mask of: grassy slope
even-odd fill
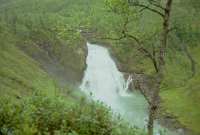
[[[36,90],[46,91],[47,92],[51,95],[55,90],[55,85],[53,80],[40,68],[38,63],[25,54],[14,45],[14,42],[9,42],[5,41],[4,43],[1,43],[0,50],[0,64],[1,62],[0,71],[0,96],[7,95],[19,96],[23,95],[30,94]],[[8,35],[7,36],[7,37],[0,35],[1,41],[7,40],[10,38],[15,38]]]
[[[83,11],[75,12],[74,8],[78,8],[77,4],[70,0],[69,1],[61,0],[58,1],[48,0],[41,1],[41,2],[33,0],[28,1],[22,0],[11,0],[9,1],[5,1],[0,7],[1,14],[0,15],[1,21],[7,25],[2,27],[7,27],[13,35],[16,35],[16,46],[18,46],[27,54],[35,59],[49,71],[62,73],[61,78],[67,78],[70,82],[76,81],[80,81],[82,76],[83,71],[85,67],[85,57],[86,53],[85,48],[85,41],[80,35],[77,31],[80,24],[82,20],[76,20]],[[58,71],[54,71],[54,65],[61,69]],[[70,17],[67,13],[71,13]],[[66,75],[68,77],[62,77]],[[49,67],[52,69],[47,69]]]
[[[191,51],[195,60],[197,63],[197,71],[196,75],[192,79],[183,81],[182,86],[178,85],[173,87],[173,83],[172,81],[172,86],[166,89],[164,89],[161,93],[161,97],[163,98],[163,102],[162,104],[165,109],[166,109],[166,113],[173,114],[181,124],[194,131],[199,134],[200,132],[199,126],[200,124],[200,106],[199,102],[200,98],[200,76],[199,71],[200,61],[200,57],[199,53],[200,49],[199,47],[195,47]],[[178,80],[176,74],[173,75],[173,71],[172,73],[171,71],[169,79],[176,81]],[[170,67],[168,64],[168,68],[176,68],[178,67],[176,67],[172,65]],[[180,74],[178,75],[184,78],[184,74]],[[181,70],[181,68],[177,68],[179,69],[177,70]],[[185,70],[181,71],[184,72],[184,71]]]

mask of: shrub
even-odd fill
[[[40,94],[34,94],[33,96],[18,100],[12,100],[8,98],[2,98],[0,104],[1,106],[0,111],[0,134],[7,135],[7,134],[20,135],[47,135],[45,134],[54,135],[142,135],[141,131],[135,128],[131,127],[112,115],[111,110],[105,107],[102,103],[93,101],[89,101],[85,99],[79,101],[80,102],[73,105],[69,105],[66,99],[59,96],[55,97],[50,97],[46,95]]]

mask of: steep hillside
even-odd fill
[[[182,125],[190,130],[194,131],[194,133],[199,134],[200,132],[199,128],[200,120],[199,118],[200,114],[200,108],[199,104],[200,94],[199,88],[200,90],[200,83],[199,85],[200,79],[199,67],[200,65],[199,54],[198,52],[200,51],[199,47],[195,47],[191,51],[196,62],[197,66],[197,72],[195,76],[191,78],[190,77],[186,78],[184,77],[186,72],[181,68],[177,69],[177,67],[170,66],[169,69],[173,68],[173,70],[179,70],[180,73],[179,76],[185,78],[184,80],[180,82],[181,79],[178,78],[177,74],[173,74],[173,72],[169,72],[169,75],[167,79],[171,79],[169,84],[172,84],[167,87],[163,88],[163,90],[161,94],[161,96],[163,99],[162,105],[165,113],[163,113],[164,116],[169,117],[172,115],[179,121]],[[177,73],[179,72],[174,72]]]
[[[63,4],[65,5],[69,3],[74,4],[70,1],[66,2],[64,1],[56,2],[49,0],[44,1],[40,2],[40,4],[36,1],[26,1],[20,0],[12,1],[13,0],[5,2],[1,6],[1,24],[2,32],[4,31],[8,32],[11,36],[8,40],[14,39],[14,45],[38,62],[46,71],[57,79],[64,85],[65,83],[69,82],[74,84],[78,84],[82,78],[83,72],[85,68],[85,60],[87,52],[85,45],[86,45],[86,41],[82,38],[78,32],[76,26],[79,24],[73,24],[70,17],[63,16],[63,12],[67,10],[67,7],[61,7],[58,11],[54,9],[59,7]]]
[[[0,90],[1,96],[8,95],[12,95],[16,97],[21,97],[21,95],[25,95],[30,94],[36,90],[42,90],[47,92],[52,93],[55,91],[54,81],[49,77],[47,73],[46,73],[40,68],[39,63],[38,63],[31,58],[25,54],[14,45],[15,41],[14,37],[7,33],[4,33],[0,35],[1,42],[0,51],[0,64],[1,62],[0,71]]]

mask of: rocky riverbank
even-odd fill
[[[178,132],[181,135],[198,135],[183,125],[178,121],[176,117],[171,114],[167,113],[166,112],[165,108],[162,106],[160,106],[160,107],[157,120],[158,120],[159,124],[165,127],[166,127],[171,130],[174,131]],[[154,85],[153,79],[149,76],[142,74],[140,74],[132,73],[134,79],[133,80],[132,85],[130,85],[130,89],[133,90],[138,90],[144,95],[147,100],[151,100],[152,95],[153,93],[154,87],[153,83]],[[162,102],[162,98],[160,98],[160,102]],[[127,74],[129,73],[124,73]],[[126,74],[125,76],[127,76]]]

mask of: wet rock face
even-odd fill
[[[155,88],[155,84],[153,80],[154,79],[148,76],[143,74],[138,74],[134,73],[132,74],[133,80],[133,81],[130,86],[130,90],[138,90],[144,95],[146,99],[150,101],[153,95],[154,90]],[[126,73],[125,76],[127,76],[126,74],[128,73]]]
[[[84,74],[84,71],[86,67],[86,60],[87,52],[86,41],[84,40],[80,40],[76,41],[76,44],[70,45],[69,45],[62,41],[60,41],[56,44],[50,43],[52,42],[33,43],[29,44],[25,44],[18,46],[18,47],[40,64],[41,68],[45,71],[50,75],[62,85],[70,84],[75,85],[79,85]]]

